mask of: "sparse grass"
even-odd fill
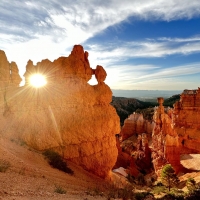
[[[65,172],[71,175],[75,174],[74,173],[67,165],[66,163],[60,155],[56,152],[52,150],[46,150],[43,154],[48,160],[49,164],[53,167]]]
[[[126,186],[123,188],[118,188],[114,185],[110,185],[108,189],[109,192],[108,192],[107,196],[108,200],[113,199],[122,199],[126,200],[127,199],[131,199],[129,200],[135,199],[132,186]]]
[[[61,194],[66,194],[66,190],[61,187],[62,186],[55,185],[56,188],[55,188],[54,192]]]
[[[186,197],[187,195],[181,190],[176,189],[178,188],[171,188],[171,189],[169,192],[167,188],[166,187],[164,192],[163,190],[163,196],[159,198],[156,199],[163,200],[175,200],[173,199],[180,200],[187,199]],[[159,187],[163,187],[165,186],[161,186]],[[155,192],[154,194],[156,194]]]
[[[4,160],[0,160],[0,172],[6,172],[9,167],[11,166],[10,162]]]
[[[12,138],[10,140],[11,142],[15,142],[17,144],[21,146],[26,146],[27,144],[24,140],[20,139],[16,139]]]
[[[94,196],[103,196],[103,192],[102,191],[99,187],[94,187],[96,188],[88,188],[86,192],[87,195]]]

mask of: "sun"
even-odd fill
[[[35,74],[31,76],[29,80],[31,85],[34,87],[39,88],[40,87],[44,87],[42,86],[46,85],[47,82],[45,76],[44,76],[40,74]]]

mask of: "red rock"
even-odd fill
[[[154,126],[154,123],[144,119],[142,114],[136,113],[132,113],[124,122],[124,124],[120,133],[121,137],[122,135],[122,140],[124,140],[130,137],[135,134],[137,134],[146,133],[151,134]]]
[[[7,59],[6,55],[4,51],[0,50],[0,88],[4,88],[9,86],[10,82],[10,64]]]
[[[180,148],[178,140],[178,136],[173,126],[173,122],[172,118],[171,111],[165,110],[162,104],[163,104],[163,98],[158,98],[159,107],[157,109],[154,114],[153,118],[156,124],[153,130],[152,137],[152,156],[154,168],[157,174],[159,175],[161,169],[165,164],[170,163],[177,173],[180,169]]]
[[[101,76],[99,85],[91,86],[86,82],[92,77],[93,71],[90,67],[88,59],[88,53],[84,51],[83,47],[79,45],[75,45],[69,57],[61,57],[52,62],[48,60],[43,60],[34,66],[32,61],[28,61],[25,74],[26,84],[24,87],[10,89],[6,94],[6,99],[7,107],[9,111],[9,115],[3,116],[4,104],[4,99],[2,95],[0,100],[1,122],[0,130],[4,137],[18,137],[28,145],[35,149],[42,151],[46,149],[54,149],[64,156],[65,160],[70,160],[79,165],[90,172],[102,177],[106,177],[114,165],[116,161],[118,153],[116,145],[115,134],[120,133],[120,121],[115,109],[110,104],[112,97],[112,93],[109,87],[103,81],[105,73]],[[47,78],[47,84],[41,88],[34,88],[29,85],[29,77],[34,73],[43,73]]]
[[[200,153],[200,137],[199,139],[200,131],[199,113],[200,109],[200,88],[196,89],[198,90],[184,90],[180,98],[180,102],[176,102],[174,106],[174,119],[173,124],[174,122],[174,128],[179,136],[179,140],[181,148],[181,153]]]
[[[103,67],[99,65],[98,64],[95,70],[95,76],[98,82],[99,83],[105,82],[104,81],[106,78],[107,74]]]
[[[17,87],[19,87],[20,82],[21,84],[22,79],[19,74],[19,71],[17,66],[15,62],[11,62],[10,67],[11,75],[10,73],[11,84]]]

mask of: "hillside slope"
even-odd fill
[[[95,199],[106,199],[105,197],[90,195],[98,188],[103,188],[107,182],[87,172],[71,163],[68,162],[68,166],[74,171],[74,175],[70,175],[58,170],[51,167],[44,158],[43,155],[27,147],[26,145],[19,141],[13,140],[11,141],[6,139],[0,138],[0,170],[2,165],[2,162],[11,164],[5,172],[0,172],[0,199],[31,200],[50,199],[54,200],[63,199],[78,199],[86,199],[90,200]],[[59,188],[65,190],[67,194],[61,194],[54,191]]]

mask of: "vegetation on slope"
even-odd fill
[[[65,172],[69,174],[73,175],[74,172],[68,167],[66,163],[60,155],[56,152],[52,150],[46,150],[43,154],[48,160],[49,164],[53,167]]]

